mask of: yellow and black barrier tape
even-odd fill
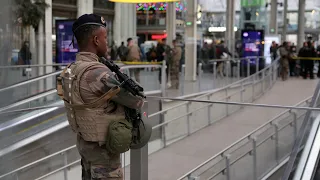
[[[160,65],[163,63],[161,62],[149,62],[135,61],[112,61],[115,63],[121,63],[125,65]]]
[[[320,57],[292,57],[292,59],[301,60],[320,60]]]

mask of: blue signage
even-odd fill
[[[256,64],[256,58],[253,58],[259,56],[263,56],[264,50],[264,31],[262,30],[242,30],[242,41],[243,53],[243,57],[251,59],[250,60],[250,64]]]
[[[74,62],[76,57],[76,53],[78,52],[78,47],[76,42],[76,38],[74,38],[73,37],[72,27],[73,23],[76,20],[56,20],[56,63],[69,63]],[[72,43],[73,38],[74,40],[74,44],[72,44]]]

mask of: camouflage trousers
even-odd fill
[[[121,166],[120,158],[120,154],[111,154],[106,150],[104,146],[99,146],[99,144],[95,142],[88,142],[84,140],[78,135],[77,140],[77,147],[79,152],[81,156],[82,176],[82,180],[123,180],[123,172]]]
[[[288,72],[289,74],[289,62],[287,61],[282,61],[281,64],[281,70],[280,74],[282,78],[283,81],[287,80],[289,75]]]
[[[179,87],[179,66],[174,66],[170,67],[170,74],[171,88],[173,88],[178,89]]]

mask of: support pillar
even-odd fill
[[[52,0],[45,0],[45,2],[49,5],[47,9],[45,11],[45,64],[51,64],[53,63],[52,46]],[[46,83],[46,90],[52,89],[53,87],[54,79],[52,78],[47,78]],[[45,69],[45,73],[47,74],[52,72],[53,71],[53,67],[51,66],[46,66]]]
[[[185,80],[190,81],[195,81],[196,79],[197,60],[196,51],[197,46],[196,42],[197,32],[196,15],[197,9],[197,1],[195,0],[187,0],[187,16],[186,18],[187,22],[191,22],[191,25],[190,23],[186,25],[185,44],[185,59],[186,57],[185,64]]]
[[[45,44],[44,37],[44,21],[42,20],[40,20],[38,28],[38,35],[36,40],[37,42],[37,61],[39,65],[45,64],[45,60],[44,53],[45,49],[44,48]],[[40,76],[45,74],[45,68],[43,67],[39,67],[39,70],[37,75]],[[39,91],[44,90],[44,82],[42,81],[39,82],[39,88],[38,86]]]
[[[283,19],[283,25],[282,36],[281,40],[282,38],[282,42],[286,41],[287,27],[287,16],[288,4],[288,0],[284,0],[284,4]]]
[[[270,22],[269,20],[270,26],[270,34],[278,34],[278,26],[277,19],[278,11],[278,7],[277,0],[271,0],[271,7]]]
[[[227,7],[226,11],[227,15],[226,27],[225,40],[228,48],[231,52],[233,50],[234,44],[235,35],[234,31],[234,27],[235,9],[235,4],[234,0],[227,0]]]
[[[77,17],[79,17],[84,14],[89,14],[93,13],[93,0],[77,0],[77,6],[78,8]]]
[[[120,46],[122,41],[126,44],[126,39],[130,37],[136,40],[137,38],[136,27],[136,9],[135,4],[129,3],[115,3],[115,11],[113,31],[114,31],[114,39],[118,47],[119,46]],[[125,27],[120,25],[125,23]]]
[[[298,34],[297,45],[297,49],[300,49],[303,45],[303,43],[305,39],[305,11],[306,1],[304,0],[299,0],[298,13]]]
[[[168,4],[166,14],[166,26],[167,40],[167,44],[172,47],[172,39],[173,41],[176,37],[176,14],[175,3],[171,2],[169,3]]]

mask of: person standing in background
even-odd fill
[[[179,68],[180,62],[182,55],[182,50],[180,46],[178,45],[176,40],[173,40],[172,42],[173,46],[172,53],[172,61],[170,61],[170,66],[169,64],[170,70],[170,75],[171,83],[171,87],[177,89],[179,88]]]
[[[132,38],[128,38],[127,40],[128,46],[127,44],[128,49],[128,53],[126,59],[127,61],[132,62],[140,62],[141,60],[141,52],[139,46],[136,44],[134,42]],[[130,75],[131,77],[134,76],[136,81],[139,83],[140,83],[140,69],[133,69],[131,70],[130,71]]]
[[[22,46],[19,52],[18,58],[19,60],[19,65],[30,65],[31,63],[32,55],[30,50],[29,43],[28,41],[25,41]],[[23,69],[23,76],[24,76],[28,75],[26,73],[26,71],[27,70]]]
[[[281,70],[280,74],[282,78],[283,82],[284,81],[288,79],[289,67],[289,51],[288,42],[283,42],[282,48],[281,46],[279,50],[281,58],[280,60]]]

